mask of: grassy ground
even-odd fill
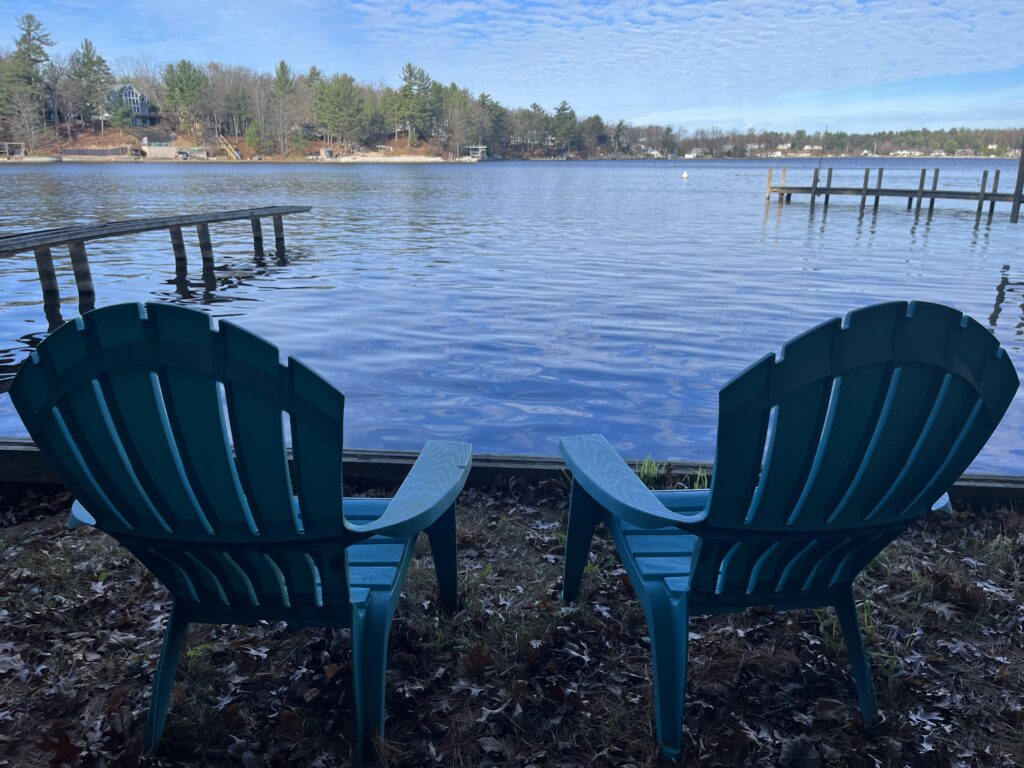
[[[857,583],[883,719],[875,734],[867,735],[856,711],[856,697],[835,618],[829,611],[776,613],[765,610],[692,622],[684,761],[690,765],[873,766],[1024,765],[1024,532],[1019,514],[1003,510],[935,517],[912,529],[878,559]],[[459,512],[460,575],[463,610],[451,618],[438,613],[428,548],[419,549],[390,634],[385,766],[656,766],[649,648],[642,614],[609,540],[598,537],[578,605],[566,608],[558,599],[565,510],[564,486],[466,491]],[[69,499],[23,489],[0,495],[0,765],[135,766],[168,599],[164,590],[109,538],[93,531],[61,528]],[[157,765],[340,766],[351,764],[352,704],[347,632],[291,631],[277,624],[253,627],[197,626],[191,631]]]

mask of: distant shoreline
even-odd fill
[[[53,155],[33,155],[19,158],[0,158],[0,165],[46,165],[54,163],[93,164],[123,163],[128,164],[199,165],[209,164],[226,165],[321,165],[438,164],[457,165],[476,164],[481,161],[471,158],[448,159],[431,155],[412,155],[384,156],[362,155],[328,159],[285,158],[279,157],[233,160],[227,157],[183,160],[167,158],[95,157],[65,157]],[[581,158],[488,158],[485,163],[520,162],[619,162],[623,161],[644,162],[714,162],[814,160],[915,160],[923,162],[937,160],[973,160],[1018,161],[1018,157],[974,156],[958,156],[830,155],[793,155],[782,157],[703,157],[699,158],[605,157]]]

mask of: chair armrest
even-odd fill
[[[66,526],[67,530],[73,530],[82,526],[95,526],[96,522],[95,518],[76,500],[73,504]]]
[[[428,441],[409,473],[380,518],[368,524],[358,526],[345,523],[346,529],[355,533],[400,537],[410,537],[426,529],[454,504],[466,481],[471,467],[472,447],[466,443],[443,441]]]
[[[707,513],[704,508],[692,514],[680,514],[669,510],[639,478],[602,435],[583,435],[560,439],[560,450],[576,482],[601,506],[611,514],[642,528],[653,528],[700,523]]]

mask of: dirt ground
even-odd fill
[[[1015,510],[960,511],[916,525],[880,556],[857,582],[882,717],[875,733],[867,733],[856,710],[856,695],[835,617],[829,610],[775,613],[766,609],[691,622],[684,764],[706,766],[1006,766],[1024,763],[1024,528]],[[380,748],[385,766],[658,766],[654,734],[649,643],[644,618],[609,539],[598,536],[577,605],[562,605],[559,596],[566,496],[563,482],[532,487],[512,485],[464,492],[459,509],[460,612],[450,618],[438,611],[428,547],[420,543],[392,630],[389,648],[386,739]],[[93,530],[65,531],[68,496],[29,488],[0,490],[0,766],[119,766],[140,764],[141,736],[168,603],[167,592],[111,539]],[[352,764],[353,713],[350,646],[346,631],[289,630],[282,624],[250,626],[193,625],[179,673],[161,749],[150,765],[343,766]]]

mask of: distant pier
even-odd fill
[[[859,215],[863,217],[868,199],[872,197],[872,210],[877,213],[881,197],[907,198],[906,210],[920,214],[924,201],[927,201],[927,216],[932,217],[936,200],[961,200],[977,202],[975,226],[979,225],[987,204],[987,221],[992,222],[997,202],[1010,203],[1010,223],[1018,223],[1024,189],[1024,151],[1022,151],[1013,192],[999,192],[1000,170],[995,170],[989,187],[989,170],[983,170],[979,190],[938,190],[940,169],[933,169],[929,185],[927,169],[921,169],[917,188],[883,187],[884,168],[879,167],[873,181],[870,168],[864,169],[863,183],[856,187],[832,187],[833,167],[826,168],[824,184],[821,183],[821,168],[815,168],[809,186],[787,185],[787,168],[781,168],[779,184],[773,186],[773,169],[769,167],[765,195],[766,201],[776,194],[780,204],[791,202],[792,195],[809,194],[812,209],[819,196],[823,196],[823,205],[827,208],[831,195],[855,196],[860,198]]]

